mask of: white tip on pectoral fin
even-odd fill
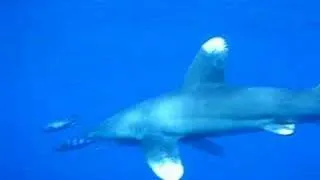
[[[263,129],[267,131],[272,132],[276,134],[286,136],[294,134],[295,130],[295,124],[271,124],[264,126],[264,128]]]
[[[164,180],[180,180],[183,174],[184,170],[183,166],[180,160],[181,159],[173,159],[169,157],[167,158],[162,158],[162,160],[155,161],[149,160],[148,163],[151,168],[156,175],[160,178]]]
[[[145,139],[144,139],[142,144],[146,158],[147,158],[147,162],[150,167],[157,176],[163,180],[180,180],[182,177],[184,173],[184,168],[181,161],[179,154],[177,143],[175,139],[168,138],[164,137],[149,137]]]

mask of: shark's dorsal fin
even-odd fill
[[[145,137],[142,141],[142,146],[149,166],[153,171],[160,179],[169,180],[180,180],[184,173],[184,168],[180,158],[178,147],[177,139],[170,137],[163,136],[157,135],[150,135],[152,136]]]
[[[183,88],[187,88],[193,87],[200,84],[209,83],[214,83],[219,84],[224,83],[225,79],[225,60],[227,56],[228,52],[227,44],[224,38],[219,37],[215,37],[208,40],[202,45],[200,49],[196,55],[185,76],[184,85],[183,83]]]

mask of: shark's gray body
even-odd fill
[[[296,123],[304,122],[301,120],[308,119],[309,121],[320,119],[320,93],[316,90],[312,89],[304,90],[292,90],[269,87],[235,87],[224,82],[224,67],[227,50],[223,40],[221,48],[217,43],[223,39],[213,38],[205,43],[198,53],[186,76],[182,89],[177,90],[145,101],[128,108],[107,119],[95,129],[86,135],[86,139],[97,140],[132,140],[138,142],[143,148],[149,165],[157,176],[163,179],[174,180],[180,179],[184,173],[183,164],[180,159],[178,147],[178,141],[189,142],[197,148],[197,142],[211,145],[207,140],[206,142],[205,137],[223,136],[235,133],[243,133],[264,130],[283,135],[292,134]],[[74,141],[70,141],[63,146],[68,148],[78,144],[69,143]]]
[[[205,85],[202,87],[197,87],[194,89],[182,92],[176,92],[152,99],[143,102],[125,110],[105,121],[98,129],[91,133],[91,135],[103,138],[132,138],[141,140],[150,134],[158,134],[171,136],[175,136],[181,138],[192,136],[210,136],[221,135],[241,131],[262,130],[266,125],[273,124],[286,124],[294,122],[287,119],[303,120],[304,118],[313,119],[320,119],[320,93],[310,90],[292,91],[283,89],[263,87],[253,88],[242,88],[226,86]]]

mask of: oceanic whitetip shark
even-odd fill
[[[292,90],[283,88],[269,87],[253,87],[235,86],[225,82],[225,69],[226,61],[229,50],[225,40],[220,37],[214,37],[205,42],[201,47],[187,72],[181,88],[144,101],[127,108],[108,118],[97,127],[80,138],[74,138],[60,145],[56,150],[61,151],[76,149],[98,141],[134,142],[141,147],[145,155],[147,163],[157,177],[166,180],[180,180],[184,173],[184,166],[179,154],[178,142],[190,143],[193,147],[204,150],[212,146],[218,149],[220,146],[204,138],[257,131],[266,131],[281,135],[293,135],[296,123],[314,122],[320,118],[320,91],[313,89]]]

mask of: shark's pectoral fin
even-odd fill
[[[224,148],[218,144],[211,141],[211,140],[204,138],[195,138],[197,139],[188,140],[188,142],[187,143],[192,146],[192,147],[197,149],[215,156],[224,156]]]
[[[142,139],[142,145],[148,164],[155,174],[160,178],[166,180],[179,180],[183,176],[184,172],[184,168],[181,161],[178,148],[177,139],[169,137],[159,136],[150,136]]]
[[[291,123],[286,123],[288,124],[269,124],[264,126],[263,129],[267,131],[272,132],[276,134],[286,136],[294,134],[295,130],[295,124]]]

